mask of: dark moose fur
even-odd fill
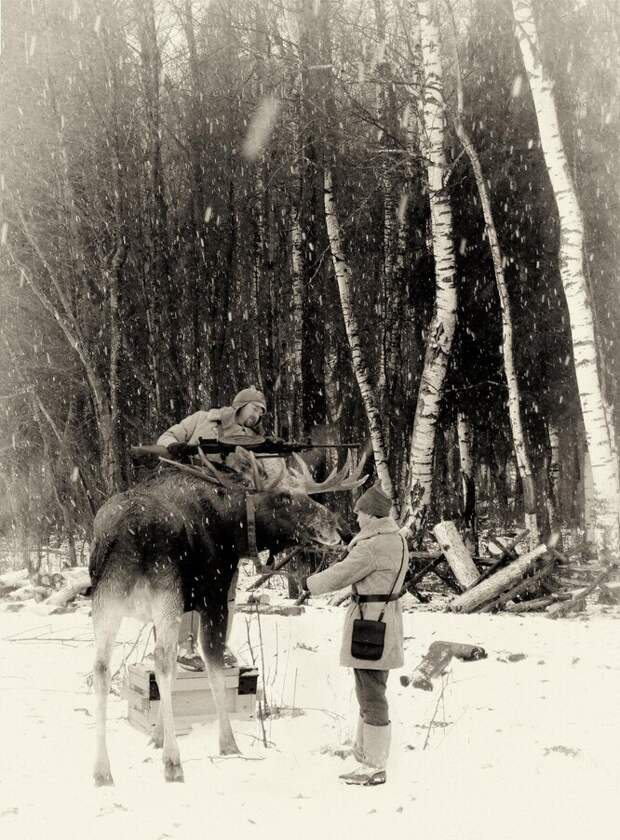
[[[223,657],[227,616],[227,592],[240,558],[247,550],[246,523],[246,492],[254,493],[257,548],[276,552],[294,544],[313,541],[332,543],[338,540],[339,519],[304,493],[279,489],[255,493],[240,474],[226,473],[225,480],[236,489],[226,489],[165,466],[154,476],[107,501],[96,515],[90,566],[96,651],[94,678],[97,701],[98,747],[94,773],[96,784],[113,784],[105,742],[105,708],[110,678],[110,655],[122,616],[129,615],[154,622],[157,635],[153,661],[162,699],[164,761],[167,780],[183,780],[173,724],[166,726],[166,684],[170,690],[176,662],[178,627],[182,613],[194,608],[201,616],[200,642],[216,702],[223,699]],[[226,710],[218,706],[221,752],[238,752]],[[154,738],[161,743],[161,731]]]

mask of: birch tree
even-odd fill
[[[414,419],[409,458],[409,499],[404,511],[403,521],[407,527],[419,532],[424,523],[431,493],[433,457],[437,424],[445,377],[456,325],[457,296],[451,208],[445,182],[447,171],[446,157],[444,152],[445,114],[443,92],[443,79],[438,28],[433,18],[433,4],[428,0],[417,0],[419,36],[422,54],[423,104],[423,150],[425,154],[431,217],[433,251],[435,260],[435,306],[428,332],[425,358]]]
[[[528,530],[532,549],[539,543],[539,530],[537,521],[535,484],[521,417],[521,399],[513,348],[513,323],[509,293],[504,274],[504,261],[495,224],[489,192],[477,151],[463,122],[464,100],[460,63],[456,38],[456,24],[450,7],[453,26],[456,74],[457,106],[454,121],[456,132],[471,165],[482,209],[500,303],[502,331],[502,355],[508,395],[508,410],[513,444],[517,466],[523,488],[525,515],[525,525]]]
[[[569,314],[575,369],[596,500],[596,545],[602,558],[609,552],[620,553],[620,482],[613,422],[602,389],[596,349],[596,337],[591,303],[584,272],[583,255],[584,224],[560,130],[551,81],[542,62],[537,29],[531,0],[512,0],[516,31],[536,113],[543,152],[557,207],[560,225],[559,268]]]
[[[377,473],[385,493],[392,499],[393,508],[397,506],[392,480],[389,472],[383,427],[377,397],[370,379],[368,367],[362,355],[360,329],[352,304],[351,271],[343,251],[340,226],[335,207],[331,171],[326,168],[324,196],[325,206],[325,218],[334,271],[337,281],[345,327],[351,354],[352,365],[364,405],[372,443]]]

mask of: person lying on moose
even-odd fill
[[[265,395],[260,391],[251,387],[242,390],[235,396],[231,406],[196,411],[165,431],[157,440],[157,444],[166,447],[175,460],[187,460],[192,451],[192,447],[199,443],[201,438],[210,439],[233,439],[241,443],[245,437],[249,443],[263,438],[262,420],[267,410]]]
[[[230,406],[197,411],[166,430],[157,440],[157,444],[167,448],[172,458],[181,461],[188,461],[195,445],[199,443],[201,438],[220,440],[234,440],[238,443],[263,440],[262,421],[267,409],[265,396],[260,390],[250,387],[242,390],[235,396]],[[184,613],[179,632],[179,648],[178,663],[191,670],[204,670],[204,664],[194,645],[196,639],[199,619],[196,612]],[[228,594],[228,621],[226,631],[226,645],[230,635],[235,608],[238,569],[231,582]],[[224,659],[228,666],[236,666],[236,658],[227,646]],[[222,456],[209,456],[220,460]]]

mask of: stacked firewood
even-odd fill
[[[31,600],[49,607],[49,613],[65,611],[75,600],[78,596],[87,594],[90,586],[90,577],[87,567],[76,567],[52,573],[37,573],[29,575],[27,570],[8,572],[0,576],[0,599],[15,603],[21,603]]]
[[[575,575],[576,567],[557,547],[559,536],[556,532],[545,542],[518,554],[517,547],[525,542],[528,535],[526,531],[519,532],[509,541],[488,535],[488,544],[494,548],[495,556],[485,558],[472,556],[453,522],[439,522],[432,531],[440,549],[434,552],[412,552],[413,559],[418,561],[419,568],[408,581],[408,590],[421,600],[424,596],[418,591],[418,585],[429,573],[434,573],[455,595],[448,607],[450,611],[462,613],[507,611],[512,612],[545,612],[552,617],[558,617],[582,608],[588,595],[597,589],[603,589],[610,604],[615,598],[615,590],[604,586],[615,571],[615,566],[598,569],[594,575],[583,568],[581,578]],[[574,587],[580,582],[585,584],[583,588]]]

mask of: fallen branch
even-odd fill
[[[556,618],[564,616],[569,612],[576,608],[586,597],[610,577],[614,571],[618,568],[616,564],[612,564],[603,572],[588,586],[574,595],[570,600],[551,605],[547,610],[547,614],[552,618]]]
[[[553,567],[553,561],[550,563],[545,563],[542,568],[532,575],[526,577],[497,598],[479,607],[476,611],[486,613],[498,610],[502,608],[517,596],[532,590],[536,586],[550,573]]]
[[[501,549],[501,556],[488,567],[471,586],[464,591],[468,591],[490,577],[501,568],[505,566],[510,562],[519,558],[514,552],[515,546],[520,542],[529,534],[529,530],[524,530],[517,535],[508,545],[504,546],[492,536],[491,541]]]
[[[294,616],[298,616],[304,613],[304,609],[300,606],[296,605],[261,605],[260,608],[261,615],[271,615]],[[237,604],[235,608],[236,612],[251,613],[256,613],[256,602],[249,602],[247,603]]]
[[[557,593],[544,597],[516,603],[510,603],[506,604],[505,608],[507,612],[516,613],[543,611],[547,606],[560,601],[564,601],[571,598],[571,595],[563,593]]]
[[[266,580],[279,573],[281,569],[289,563],[299,553],[301,549],[297,548],[290,554],[285,557],[270,570],[263,574],[246,589],[247,592],[251,592],[261,586]]]

